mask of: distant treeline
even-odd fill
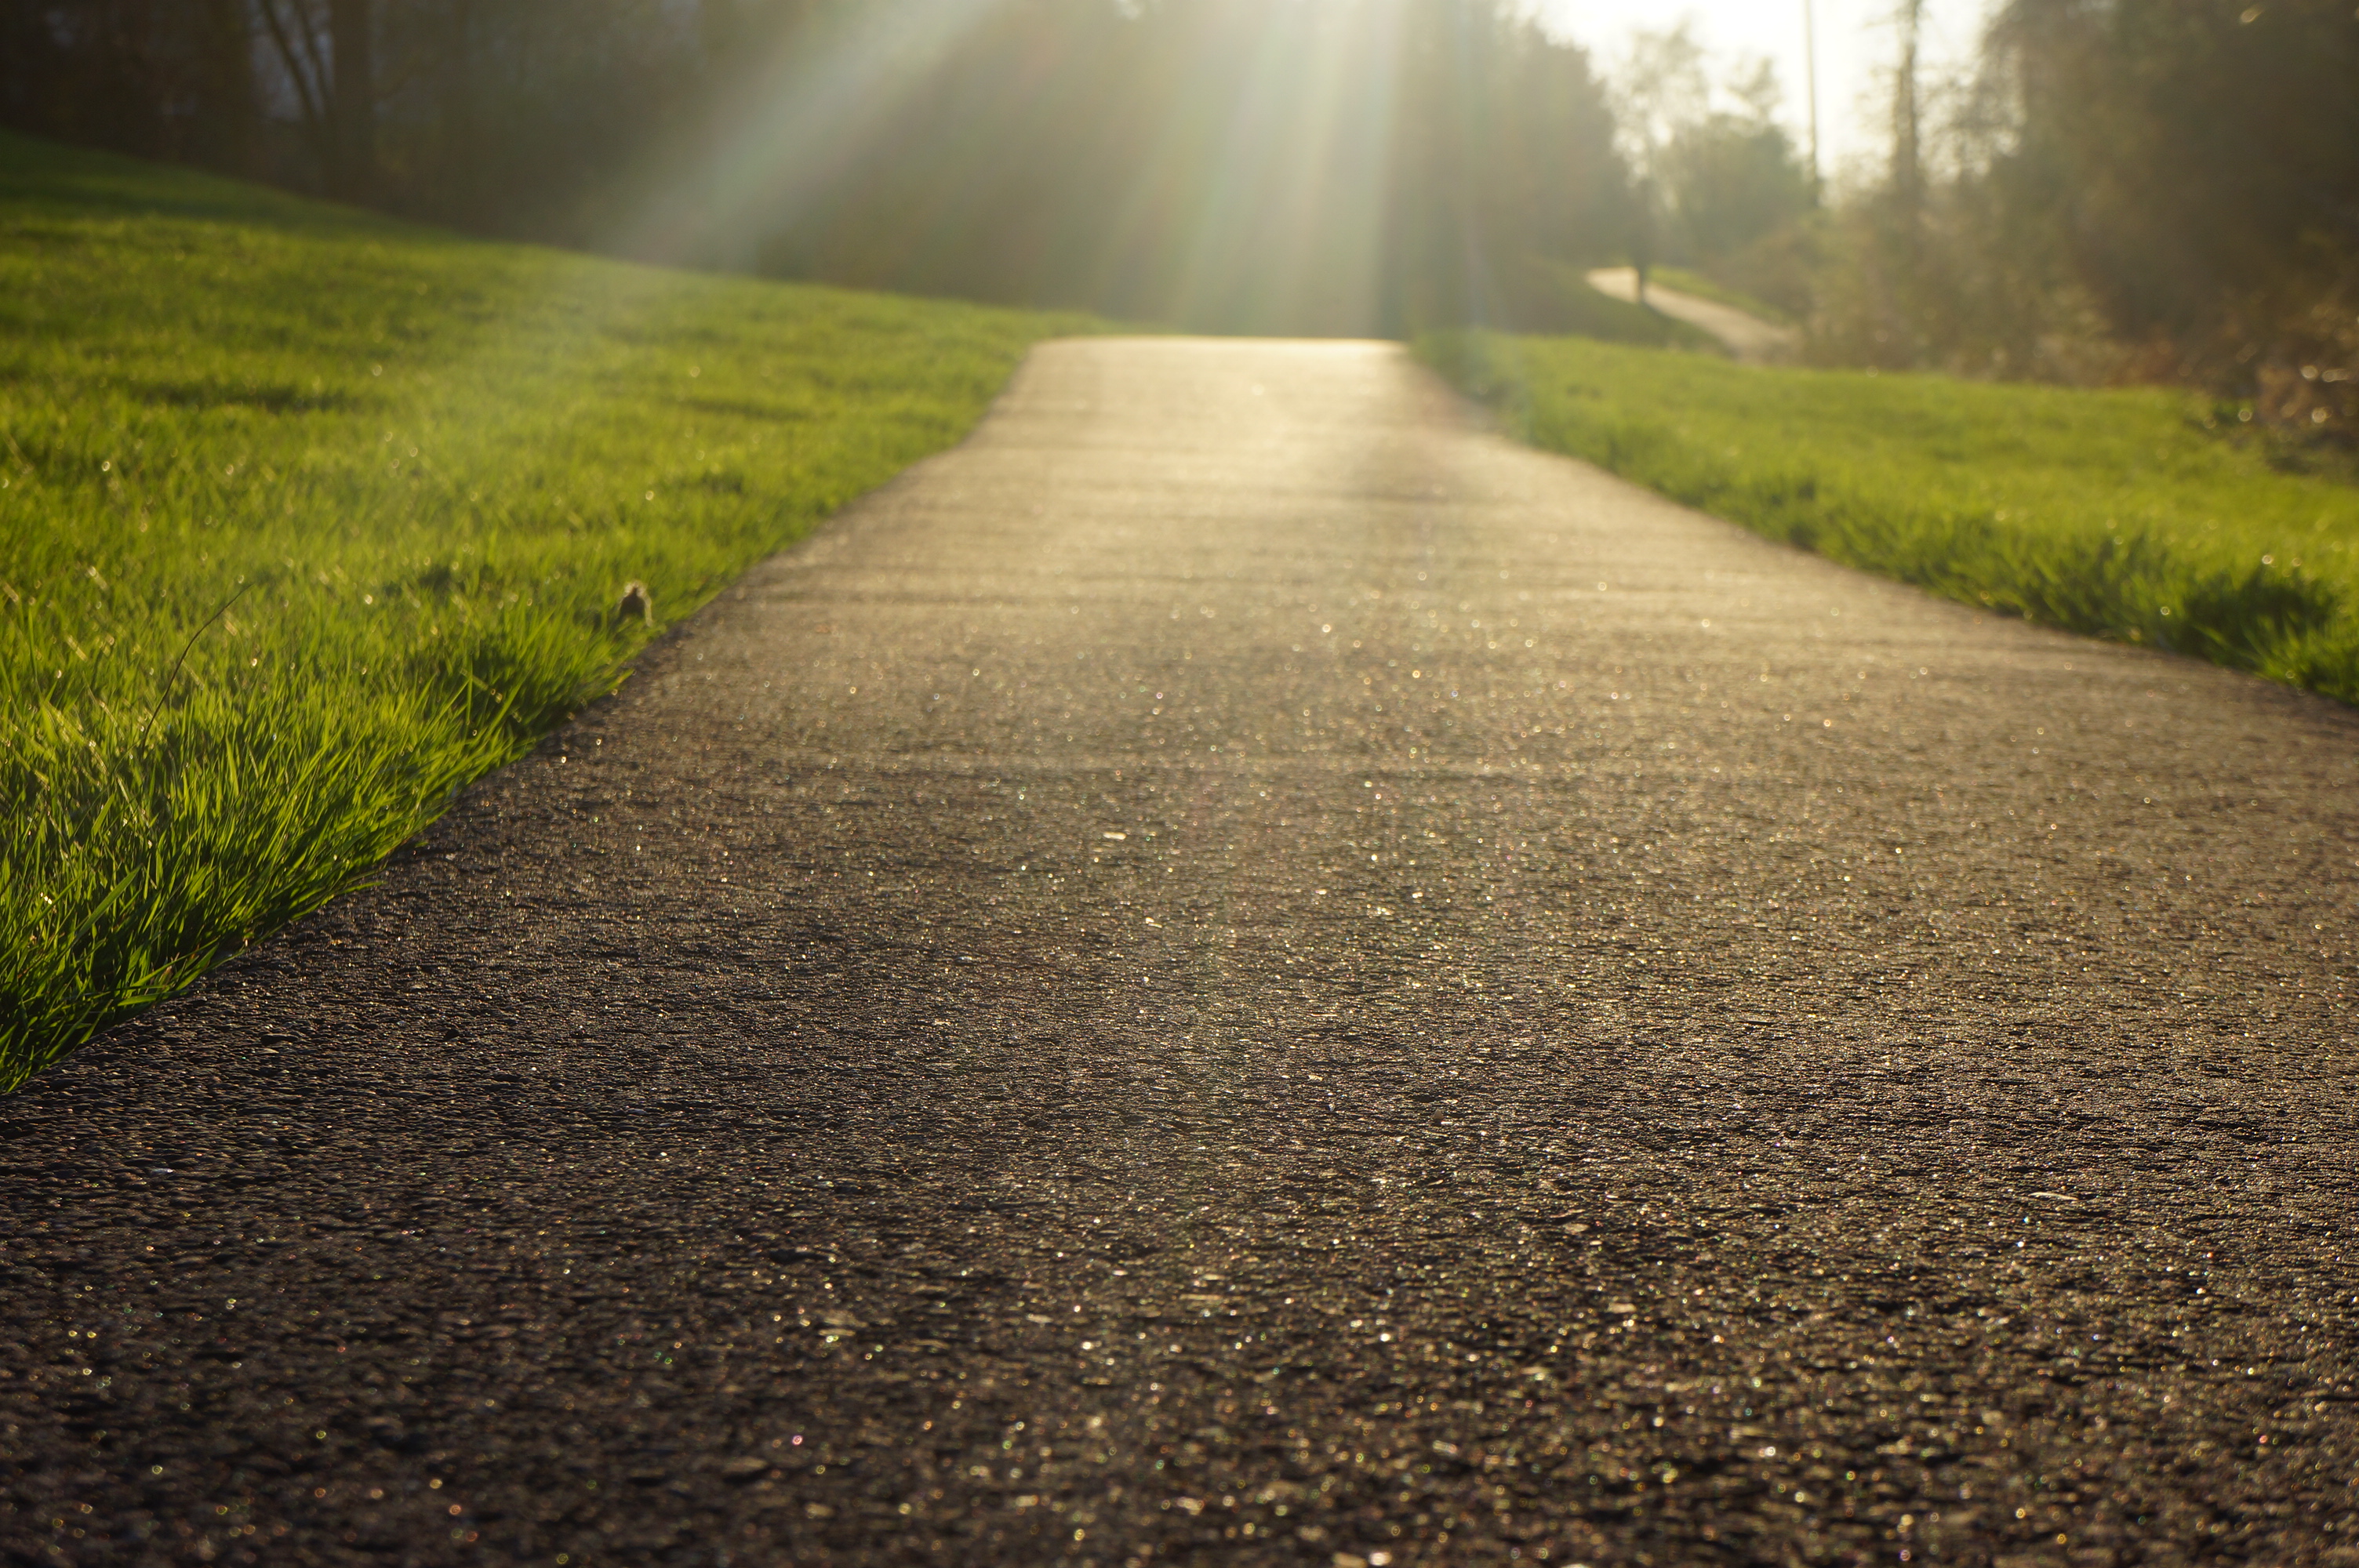
[[[1817,356],[1829,362],[1935,367],[1977,375],[2089,381],[2190,381],[2244,402],[2261,422],[2347,449],[2359,424],[2359,12],[2349,0],[2003,0],[1973,70],[1953,80],[1900,78],[1889,166],[1871,187],[1847,191],[1785,254],[1807,254],[1812,265],[1796,273]],[[1912,61],[1917,0],[1901,6],[1901,60]]]
[[[6,120],[36,132],[264,177],[467,229],[674,260],[1003,301],[1092,308],[1119,317],[1215,330],[1314,333],[1394,332],[1473,321],[1544,330],[1556,320],[1580,265],[1614,258],[1632,211],[1604,92],[1583,51],[1543,34],[1506,0],[3,0]]]
[[[1973,69],[1944,78],[1919,69],[1919,0],[1894,0],[1890,157],[1820,190],[1788,132],[1776,81],[1757,62],[1717,61],[1680,29],[1644,36],[1606,87],[1582,50],[1538,28],[1516,0],[0,0],[0,121],[38,134],[246,174],[473,231],[686,263],[1017,303],[1091,308],[1125,319],[1233,331],[1395,333],[1471,322],[1540,330],[1580,325],[1579,268],[1618,260],[1676,262],[1791,314],[1818,362],[2064,380],[2181,379],[2252,401],[2261,421],[2342,440],[2359,420],[2359,15],[2353,0],[2002,0]]]

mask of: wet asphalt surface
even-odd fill
[[[0,1558],[12,1563],[1116,1564],[2359,1563],[2359,714],[2201,665],[2037,631],[1846,572],[1490,436],[1391,348],[1166,341],[1044,348],[982,432],[751,576],[653,653],[623,694],[468,796],[384,877],[0,1104]]]

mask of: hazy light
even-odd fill
[[[1558,268],[1610,244],[1620,221],[1598,90],[1579,57],[1478,0],[1204,0],[1135,12],[1027,6],[1016,0],[895,0],[852,7],[771,44],[776,57],[742,65],[727,97],[650,156],[627,222],[610,229],[604,247],[647,259],[1027,304],[1085,304],[1116,317],[1222,331],[1338,335],[1532,316],[1563,296]]]
[[[667,263],[706,263],[741,270],[752,265],[755,247],[784,215],[797,211],[869,146],[974,26],[999,8],[1003,0],[907,0],[861,8],[849,25],[788,37],[714,114],[719,138],[701,162],[705,174],[653,192],[614,245],[624,254]]]
[[[1188,320],[1221,299],[1251,298],[1248,314],[1266,321],[1357,320],[1374,313],[1382,265],[1388,161],[1393,149],[1392,95],[1404,0],[1377,0],[1373,4],[1299,7],[1282,27],[1261,27],[1234,116],[1224,129],[1219,179],[1196,212],[1162,214],[1190,246],[1179,283],[1177,317]],[[1322,270],[1322,260],[1346,256],[1349,274]],[[1272,148],[1287,149],[1285,161],[1270,160]]]
[[[1600,70],[1610,71],[1625,53],[1633,28],[1667,29],[1684,16],[1694,18],[1699,39],[1723,56],[1766,55],[1775,62],[1785,94],[1784,120],[1799,146],[1805,145],[1807,116],[1802,0],[1690,0],[1685,5],[1657,0],[1541,0],[1539,9],[1551,30],[1589,49]],[[1821,128],[1829,173],[1849,161],[1883,157],[1888,146],[1889,104],[1888,73],[1896,50],[1892,0],[1816,0]],[[1992,0],[1928,0],[1925,10],[1925,61],[1929,75],[1970,60],[1979,43]]]

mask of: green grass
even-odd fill
[[[1420,354],[1464,390],[1499,408],[1516,431],[1538,446],[1576,456],[1767,535],[1950,596],[2087,634],[2171,649],[2359,704],[2359,488],[2332,476],[2274,469],[2262,441],[2240,439],[2187,395],[2155,389],[2101,391],[1962,382],[1936,376],[1761,368],[1576,341],[1446,333],[1420,341]]]
[[[671,273],[464,240],[185,173],[0,136],[0,1092],[246,943],[346,889],[444,807],[456,787],[514,757],[582,701],[608,689],[653,630],[605,617],[626,579],[649,582],[659,618],[675,620],[839,506],[970,430],[1029,343],[1092,321]]]
[[[1658,266],[1650,269],[1648,283],[1734,308],[1773,324],[1792,325],[1792,319],[1786,312],[1756,297],[1720,284],[1702,274],[1681,268]]]

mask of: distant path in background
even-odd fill
[[[1156,340],[1043,346],[978,433],[755,571],[652,653],[624,692],[469,795],[383,877],[0,1104],[0,1558],[10,1562],[1074,1563],[2343,1563],[2359,1445],[2358,715],[2193,662],[2040,632],[1847,571],[1496,437],[1392,345]]]
[[[1663,314],[1694,326],[1722,340],[1740,362],[1751,363],[1788,363],[1799,355],[1801,335],[1796,329],[1771,322],[1733,307],[1649,283],[1644,302]],[[1591,271],[1585,275],[1589,284],[1602,293],[1626,302],[1639,302],[1636,268],[1621,267]]]

